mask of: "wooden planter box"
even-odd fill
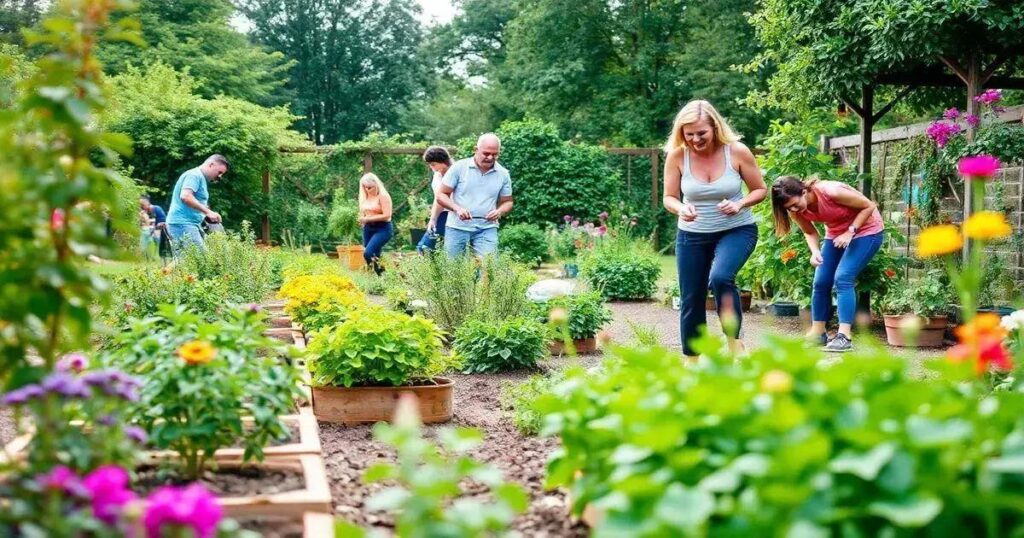
[[[333,515],[321,513],[308,512],[303,516],[304,528],[303,538],[330,538],[334,536],[334,527],[335,521]]]
[[[916,342],[911,343],[905,340],[901,325],[901,321],[905,316],[884,315],[884,321],[888,344],[898,347],[942,347],[944,343],[944,336],[948,323],[948,316],[934,316],[929,318],[919,317],[921,328]]]
[[[345,263],[350,270],[357,270],[361,268],[366,264],[363,257],[364,249],[363,245],[338,245],[336,248],[340,262]]]
[[[353,424],[383,422],[392,421],[400,394],[412,392],[416,397],[423,423],[437,423],[450,421],[453,414],[453,382],[445,378],[435,378],[437,384],[399,387],[310,387],[311,391],[313,412],[318,420],[332,423]]]
[[[577,354],[591,354],[597,352],[598,348],[597,344],[596,337],[589,337],[591,338],[579,339],[573,339],[573,345]],[[549,350],[552,355],[562,355],[564,352],[564,343],[560,340],[554,340],[549,345]]]
[[[741,312],[749,312],[752,307],[752,291],[740,291]],[[706,299],[705,308],[708,311],[717,311],[717,304],[714,297],[709,295]]]

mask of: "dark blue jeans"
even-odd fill
[[[433,233],[429,231],[422,236],[416,247],[417,253],[422,254],[432,251],[436,248],[438,238],[443,238],[445,233],[448,211],[442,211],[438,217],[435,229]]]
[[[728,308],[736,320],[735,326],[726,328],[728,337],[739,338],[742,321],[742,312],[739,291],[735,283],[736,274],[751,255],[757,242],[757,225],[749,224],[719,232],[709,233],[695,233],[680,230],[677,235],[676,255],[681,298],[680,319],[680,329],[684,354],[692,356],[697,354],[690,345],[692,340],[699,336],[700,328],[706,324],[705,303],[709,287],[714,294],[720,319]]]
[[[363,232],[364,260],[378,275],[382,273],[383,269],[379,262],[384,245],[393,237],[393,226],[391,222],[371,222],[363,226]]]
[[[855,318],[857,302],[855,288],[856,279],[880,248],[885,234],[881,232],[876,234],[856,238],[844,249],[835,248],[832,239],[826,239],[822,247],[823,262],[815,271],[812,294],[812,321],[828,321],[831,316],[831,302],[833,287],[837,296],[839,323],[844,324],[852,324]]]

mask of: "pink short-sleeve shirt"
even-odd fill
[[[846,232],[861,210],[843,205],[833,199],[841,190],[857,191],[844,183],[833,181],[819,181],[810,187],[817,197],[817,207],[813,210],[809,209],[799,212],[801,216],[810,221],[823,223],[826,228],[826,239],[832,239]],[[870,217],[857,231],[855,238],[873,235],[884,231],[884,224],[877,207]]]

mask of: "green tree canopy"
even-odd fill
[[[0,0],[0,43],[24,44],[21,30],[35,25],[39,20],[43,11],[45,2],[41,0]]]
[[[303,117],[297,124],[315,142],[325,144],[360,138],[369,132],[395,130],[401,107],[422,92],[426,72],[421,54],[422,32],[417,16],[420,8],[411,0],[238,0],[239,8],[253,25],[252,35],[258,42],[283,53],[295,63],[287,88],[294,94],[292,110]]]
[[[142,50],[127,44],[112,44],[102,48],[100,56],[108,73],[122,73],[130,65],[145,66],[160,62],[173,67],[179,71],[187,71],[196,84],[195,91],[203,97],[212,98],[221,95],[239,98],[262,105],[277,105],[286,103],[290,95],[283,90],[289,64],[281,53],[267,51],[251,43],[247,36],[232,28],[228,21],[236,10],[229,0],[140,0],[137,13],[132,15],[142,23],[143,36],[149,46]]]
[[[755,96],[755,101],[789,109],[835,103],[839,96],[857,96],[863,86],[875,83],[881,73],[910,72],[941,64],[940,56],[960,60],[976,54],[988,62],[998,56],[1007,59],[1002,68],[1012,72],[1021,67],[1020,53],[1024,48],[1024,2],[1016,0],[850,0],[839,2],[828,0],[760,0],[758,10],[751,18],[763,50],[751,64],[751,68],[766,67],[776,70],[770,77],[767,92]]]

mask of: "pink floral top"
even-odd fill
[[[841,190],[857,191],[844,183],[833,181],[820,181],[811,186],[817,198],[816,209],[809,208],[799,213],[801,217],[813,222],[822,222],[826,228],[826,239],[832,239],[846,232],[853,222],[860,210],[855,208],[843,205],[833,199]],[[884,231],[884,225],[880,213],[876,207],[870,217],[857,231],[855,238],[873,235]]]

